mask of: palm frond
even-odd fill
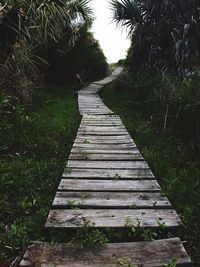
[[[142,17],[141,13],[142,11],[142,7],[141,3],[137,0],[114,0],[110,3],[111,5],[111,9],[113,12],[113,18],[114,22],[115,22],[121,26],[126,27],[128,27],[130,33],[134,32],[138,24],[142,23]]]
[[[20,34],[26,35],[26,38],[37,43],[49,44],[51,41],[56,42],[60,39],[65,35],[67,31],[73,34],[78,32],[73,30],[75,28],[81,28],[87,20],[91,20],[91,15],[92,13],[89,4],[90,0],[34,0],[36,1],[28,0],[8,0],[8,3],[17,14],[18,14],[19,20],[17,23],[14,21],[10,20],[10,26],[14,29]],[[73,35],[72,38],[76,38]]]

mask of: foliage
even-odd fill
[[[164,267],[176,267],[177,266],[177,262],[176,258],[172,258],[169,262],[168,264],[164,265]]]
[[[34,1],[28,0],[8,0],[2,4],[6,4],[5,5],[4,9],[8,8],[8,12],[6,16],[5,24],[8,26],[6,27],[14,30],[18,36],[23,36],[30,42],[34,45],[43,44],[49,46],[53,41],[58,42],[65,35],[70,33],[70,39],[73,40],[77,35],[80,28],[84,23],[84,21],[91,18],[91,11],[89,7],[89,0],[83,0],[79,1],[75,0],[60,0],[56,1],[44,0],[43,1],[39,0]]]
[[[200,47],[199,39],[200,33],[200,16],[199,1],[195,0],[160,1],[148,0],[141,1],[137,0],[113,0],[111,3],[112,5],[114,21],[123,26],[127,27],[132,38],[132,49],[130,53],[134,53],[134,58],[136,62],[132,60],[131,66],[135,71],[139,66],[157,69],[163,73],[169,72],[173,73],[177,72],[183,75],[189,74],[194,67],[194,65],[198,65],[198,58]]]
[[[199,89],[200,75],[196,74],[189,78],[180,79],[180,77],[172,76],[164,76],[150,72],[135,73],[135,75],[130,75],[126,70],[116,83],[116,90],[121,90],[123,87],[123,93],[129,93],[129,97],[124,104],[132,103],[134,109],[137,109],[145,115],[146,119],[158,126],[161,131],[166,131],[174,133],[186,141],[187,141],[193,151],[200,152],[200,131],[199,127],[200,105],[200,93]]]
[[[135,267],[135,266],[132,262],[130,258],[128,258],[122,257],[124,258],[120,258],[115,261],[113,265],[113,267]]]
[[[43,55],[47,49],[52,48],[56,49],[60,46],[60,42],[65,44],[65,50],[66,50],[73,45],[79,36],[80,30],[84,25],[90,25],[91,21],[91,11],[89,7],[89,0],[83,0],[79,1],[75,0],[65,0],[53,1],[45,0],[41,1],[9,0],[3,2],[0,11],[1,18],[0,29],[0,33],[4,40],[0,42],[0,70],[1,90],[5,92],[6,91],[15,96],[20,97],[26,102],[30,101],[30,88],[33,82],[41,80],[41,74],[38,80],[38,73],[44,74],[45,69],[43,63],[47,64],[48,59],[44,60]],[[8,78],[12,76],[12,80]]]
[[[106,87],[102,95],[105,102],[117,114],[122,118],[123,122],[139,148],[158,180],[163,190],[181,217],[185,225],[183,231],[177,235],[182,237],[182,239],[188,241],[187,248],[191,256],[195,266],[199,266],[200,262],[199,240],[200,236],[200,224],[199,215],[200,201],[199,196],[200,192],[199,179],[200,174],[199,169],[200,160],[199,155],[199,134],[197,125],[199,120],[199,107],[195,93],[198,87],[199,81],[199,76],[184,80],[169,76],[163,79],[161,75],[151,73],[137,72],[134,76],[124,73],[119,80]],[[169,104],[169,111],[165,131],[163,131],[166,114],[166,104]],[[145,232],[145,238],[149,236]],[[197,102],[191,102],[192,99]],[[169,91],[166,92],[167,87]]]
[[[106,75],[108,66],[104,55],[97,40],[94,39],[93,34],[87,31],[87,28],[83,28],[77,41],[76,44],[67,51],[63,48],[62,54],[60,49],[55,51],[49,51],[48,56],[49,63],[48,74],[48,80],[58,83],[63,82],[72,81],[76,81],[78,80],[82,82],[89,81],[104,77]]]
[[[94,225],[88,220],[87,219],[84,223],[84,225],[77,231],[76,235],[72,238],[72,242],[75,244],[80,245],[82,248],[85,247],[93,246],[97,244],[104,244],[108,242],[108,240],[105,234],[98,229],[93,229]]]
[[[30,240],[46,240],[47,234],[44,229],[45,220],[55,193],[56,187],[61,175],[66,158],[70,151],[79,123],[80,118],[77,109],[77,103],[74,91],[64,88],[48,88],[48,92],[44,87],[43,90],[34,90],[34,94],[31,106],[20,105],[10,97],[5,95],[1,95],[0,102],[0,111],[1,115],[0,128],[0,135],[1,157],[0,164],[1,168],[0,183],[0,193],[1,197],[0,204],[0,260],[10,255],[15,255],[22,251]]]

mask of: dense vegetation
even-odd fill
[[[113,20],[120,26],[128,28],[129,34],[132,41],[125,63],[125,71],[118,81],[107,87],[103,94],[107,105],[112,107],[122,118],[129,131],[140,148],[147,161],[153,170],[163,189],[180,215],[184,223],[184,228],[181,233],[177,233],[187,240],[187,246],[195,266],[199,266],[200,262],[199,254],[200,222],[198,212],[200,205],[199,165],[200,161],[200,89],[199,56],[200,10],[199,1],[193,0],[174,1],[138,0],[112,0]]]
[[[169,198],[175,209],[176,209],[184,223],[184,229],[179,233],[174,234],[187,241],[186,247],[194,262],[195,266],[199,266],[200,262],[200,252],[199,248],[200,230],[199,210],[200,206],[200,190],[199,177],[200,173],[199,166],[200,162],[199,151],[194,138],[194,128],[195,122],[198,118],[195,113],[188,113],[179,114],[176,120],[176,113],[172,107],[174,103],[170,103],[169,113],[166,121],[166,101],[165,97],[160,97],[161,92],[165,91],[169,83],[159,75],[148,73],[139,73],[131,76],[125,71],[120,79],[104,89],[102,97],[107,105],[117,114],[122,118],[123,122],[145,158],[165,193]],[[171,78],[170,83],[176,89],[185,87],[185,82],[175,81]],[[196,87],[196,83],[190,85],[191,93]]]
[[[34,93],[31,106],[15,104],[10,97],[3,97],[0,108],[1,116],[1,125],[0,123],[1,134],[0,145],[2,150],[0,163],[1,167],[1,174],[0,193],[1,197],[0,206],[0,266],[2,259],[10,255],[17,255],[27,244],[31,240],[43,240],[47,237],[44,228],[45,220],[56,190],[64,164],[70,151],[80,120],[77,108],[77,101],[73,90],[58,87],[56,88],[47,88]]]
[[[63,232],[51,234],[44,229],[45,219],[52,201],[66,159],[77,130],[80,118],[78,114],[76,90],[87,82],[104,76],[108,70],[106,60],[98,43],[89,31],[92,23],[92,15],[88,0],[7,0],[0,3],[0,110],[1,118],[0,125],[1,167],[0,190],[0,266],[7,266],[26,246],[30,240],[46,240],[54,242],[74,240],[82,245],[115,241],[129,236],[131,240],[149,240],[159,237],[150,231],[139,228],[130,227],[133,235],[121,233],[106,232],[106,236],[98,230],[91,230],[89,224],[73,236]],[[199,71],[200,33],[200,8],[198,0],[120,0],[112,0],[114,19],[118,24],[128,27],[132,43],[125,62],[125,70],[119,80],[108,86],[102,95],[105,100],[122,119],[153,170],[163,189],[179,213],[184,223],[184,228],[178,235],[187,241],[187,247],[196,266],[200,265],[199,255],[200,223],[198,213],[200,206],[199,164],[200,160],[200,75]]]
[[[53,77],[53,82],[71,82],[75,80],[87,80],[105,75],[107,66],[106,60],[97,42],[88,32],[92,23],[92,15],[88,0],[76,1],[78,0],[41,1],[9,0],[2,3],[0,11],[1,20],[0,27],[1,40],[0,45],[0,70],[1,90],[22,99],[25,102],[30,102],[31,98],[31,92],[35,85],[40,85],[48,80],[49,83],[49,77]],[[94,58],[97,64],[93,69],[89,69],[89,74],[86,75],[88,66],[92,65]],[[79,60],[72,61],[72,57],[79,53]],[[85,49],[85,54],[79,52],[81,48]]]
[[[8,266],[25,247],[30,240],[46,240],[48,235],[44,228],[45,220],[57,187],[63,167],[72,144],[80,121],[77,106],[77,96],[76,91],[88,81],[103,77],[107,72],[107,64],[106,59],[98,43],[90,32],[90,28],[92,24],[92,14],[88,0],[41,0],[9,0],[0,2],[0,112],[1,116],[0,125],[0,144],[1,150],[0,169],[0,266]]]
[[[137,67],[153,69],[163,73],[178,73],[181,75],[187,75],[193,71],[200,61],[198,57],[200,49],[199,37],[200,35],[200,4],[198,0],[131,0],[113,0],[112,4],[114,15],[114,20],[120,25],[128,27],[129,32],[132,42],[133,53],[132,58],[134,61],[131,68],[139,69]]]

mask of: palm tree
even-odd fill
[[[10,7],[10,11],[7,18],[7,22],[10,28],[15,30],[18,34],[23,35],[30,41],[39,44],[44,44],[48,45],[52,41],[56,42],[64,36],[66,32],[70,32],[72,39],[76,36],[80,27],[87,21],[91,18],[91,10],[88,5],[90,1],[88,0],[34,0],[36,1],[28,0],[7,0],[5,5]],[[18,19],[16,21],[16,15],[13,20],[13,13],[16,14]],[[8,17],[11,12],[12,16]]]
[[[81,28],[87,24],[90,24],[92,14],[89,5],[90,0],[8,0],[3,2],[0,8],[0,31],[1,35],[5,36],[4,41],[0,45],[0,74],[1,86],[5,88],[13,88],[16,92],[16,88],[18,88],[23,99],[29,99],[30,96],[28,87],[37,76],[38,66],[47,62],[40,56],[38,56],[38,51],[43,51],[59,44],[62,40],[66,47],[73,46],[79,35]]]
[[[129,33],[133,39],[133,46],[135,46],[141,55],[145,55],[143,65],[156,68],[164,72],[168,71],[173,72],[177,72],[182,74],[186,74],[190,71],[190,67],[194,64],[194,58],[198,56],[200,49],[199,36],[200,38],[200,6],[199,1],[195,0],[140,0],[114,0],[111,2],[114,21],[123,26],[128,27]]]

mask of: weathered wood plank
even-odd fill
[[[116,154],[108,153],[94,153],[90,151],[91,152],[85,151],[83,151],[79,153],[74,153],[72,152],[69,157],[70,160],[100,160],[98,161],[106,160],[110,161],[127,160],[133,161],[131,160],[144,160],[140,153],[136,154],[121,153]]]
[[[121,120],[121,119],[114,118],[110,118],[107,114],[108,118],[106,119],[87,119],[83,118],[81,122],[81,123],[85,124],[89,123],[106,124],[118,124],[123,125],[122,121]],[[99,116],[101,116],[100,114]]]
[[[105,120],[114,119],[122,121],[121,120],[119,116],[114,114],[115,115],[108,115],[110,114],[106,115],[97,116],[93,115],[89,115],[85,114],[84,116],[83,114],[83,119],[96,120],[94,121],[99,120]]]
[[[145,209],[150,208],[171,208],[171,204],[166,197],[159,193],[150,193],[152,192],[142,193],[135,192],[131,193],[127,192],[126,193],[118,192],[98,192],[98,194],[95,192],[57,192],[55,198],[53,202],[53,208],[57,207],[65,208],[73,206],[73,207],[96,208],[111,208],[109,209],[118,208],[129,208],[133,209],[137,208],[141,208]]]
[[[182,223],[180,219],[175,211],[170,209],[121,209],[120,210],[116,209],[92,209],[76,210],[56,209],[50,211],[49,215],[47,220],[46,227],[50,227],[73,228],[79,228],[85,226],[86,222],[90,222],[91,227],[104,228],[123,228],[132,225],[137,226],[140,222],[140,226],[146,228],[152,228],[160,227],[161,222],[167,228],[174,228],[180,226]]]
[[[114,114],[110,115],[111,114],[96,116],[97,115],[92,115],[84,114],[82,120],[85,121],[100,121],[100,122],[104,121],[104,122],[113,120],[116,121],[122,122],[121,118],[117,115]]]
[[[113,113],[111,110],[104,108],[106,109],[95,108],[91,108],[89,109],[87,108],[88,109],[84,108],[81,109],[80,107],[80,113],[85,112],[89,114],[90,113],[102,114]]]
[[[99,169],[87,169],[77,168],[79,169],[70,168],[69,170],[64,172],[62,176],[64,177],[62,178],[71,178],[90,179],[98,179],[102,180],[106,179],[110,179],[127,180],[127,179],[134,180],[145,180],[150,179],[154,181],[155,177],[150,169],[141,169],[137,170],[129,169],[131,170],[107,169],[103,169],[105,170]]]
[[[81,112],[81,110],[79,111],[81,115],[86,114],[91,114],[100,115],[109,114],[113,114],[113,112],[111,111],[99,111],[95,110],[89,111],[82,110]]]
[[[113,138],[109,139],[101,140],[97,138],[95,139],[93,139],[89,138],[94,136],[90,135],[92,136],[87,136],[87,134],[85,139],[84,136],[78,137],[75,139],[75,143],[73,143],[78,145],[83,144],[90,144],[109,145],[121,145],[125,144],[126,145],[130,145],[130,149],[135,147],[136,149],[136,144],[129,140],[117,140]],[[108,136],[101,136],[103,137],[107,137]],[[114,136],[110,136],[108,137],[113,137]]]
[[[68,160],[67,165],[70,168],[88,168],[93,169],[91,168],[100,169],[145,169],[149,168],[149,167],[145,161],[98,161],[80,160]]]
[[[103,191],[112,192],[156,192],[160,191],[160,187],[157,182],[156,180],[125,180],[127,181],[119,180],[95,180],[83,179],[85,180],[77,179],[62,179],[59,185],[58,190],[63,191],[91,191],[105,192]],[[118,178],[116,175],[116,179]]]
[[[83,143],[85,144],[74,143],[73,146],[73,148],[80,148],[85,150],[88,149],[92,149],[97,150],[95,149],[102,150],[108,149],[111,150],[117,150],[121,149],[120,150],[124,149],[125,150],[129,150],[131,148],[136,148],[136,145],[134,144],[92,144],[88,143],[90,144],[87,144]]]
[[[90,136],[95,135],[96,137],[96,135],[111,136],[120,136],[122,135],[129,136],[128,132],[124,131],[115,131],[117,132],[111,131],[113,132],[105,131],[98,131],[94,132],[86,131],[78,131],[78,135],[92,135]]]
[[[112,132],[113,130],[113,132],[117,131],[122,132],[127,132],[126,128],[122,126],[110,126],[112,127],[104,126],[85,126],[81,125],[79,128],[79,131],[89,131],[94,132],[98,131],[97,132],[101,131],[104,132],[108,131]]]
[[[118,144],[124,143],[127,144],[134,144],[136,146],[132,139],[128,136],[122,135],[124,136],[111,136],[93,135],[94,136],[88,135],[77,135],[75,142],[77,143],[78,142],[82,141],[87,144],[94,143],[96,142],[102,144],[106,144],[108,145],[113,143],[117,145]]]
[[[90,106],[92,107],[89,107],[85,108],[87,107],[82,107],[83,110],[89,111],[93,112],[91,111],[109,111],[110,113],[111,110],[105,107],[95,106]]]
[[[95,118],[98,116],[93,115],[94,117],[94,119],[87,119],[84,117],[83,117],[81,122],[84,123],[100,123],[98,124],[105,123],[110,124],[114,123],[123,124],[120,118],[114,118],[116,117],[111,118],[109,115],[105,115],[103,116],[107,116],[107,118],[102,118],[100,117],[103,115],[98,115],[100,118]],[[112,114],[111,116],[113,116]]]
[[[116,126],[121,127],[124,125],[120,122],[101,122],[95,121],[97,122],[86,121],[82,121],[81,124],[81,126],[93,126],[97,127],[98,126],[107,127],[111,127]]]
[[[167,239],[151,241],[128,243],[118,243],[102,245],[97,245],[93,247],[81,248],[71,244],[55,244],[53,245],[49,243],[39,242],[34,242],[28,246],[27,250],[20,264],[20,267],[27,267],[31,266],[38,267],[46,266],[53,267],[51,266],[80,267],[116,267],[120,266],[119,262],[127,262],[127,266],[142,267],[160,267],[167,266],[170,262],[172,258],[175,258],[177,262],[177,267],[191,267],[191,261],[184,248],[179,238],[170,238],[172,239]]]
[[[103,112],[111,112],[111,110],[104,108],[93,107],[89,108],[85,109],[87,108],[81,108],[80,106],[80,111],[85,112],[89,112],[90,113],[95,112],[99,114],[99,113],[106,114]]]
[[[86,138],[83,137],[85,136],[78,137],[80,136],[78,136],[75,141],[76,144],[81,144],[79,143],[84,144],[85,142],[85,144],[89,143],[87,144],[99,144],[106,145],[111,144],[115,145],[126,144],[134,145],[136,147],[135,143],[134,143],[131,141],[127,139],[128,140],[124,139],[120,140],[119,139],[117,140],[112,137],[114,136],[108,136],[113,138],[101,140],[98,138],[89,138],[91,137],[95,137],[93,136],[86,136]],[[100,136],[104,138],[107,136]]]
[[[86,141],[87,144],[87,140],[90,144],[90,142],[95,141],[101,141],[102,143],[106,142],[108,144],[112,141],[117,144],[121,144],[119,143],[122,142],[134,143],[132,139],[128,136],[127,135],[115,136],[110,136],[94,135],[77,135],[76,140],[74,141],[81,140]]]
[[[84,153],[86,151],[89,153],[98,154],[123,154],[136,155],[140,154],[139,150],[136,148],[132,148],[124,150],[125,149],[114,149],[116,150],[104,149],[100,150],[96,149],[87,149],[85,150],[80,148],[72,148],[71,152],[72,154],[77,153]]]

